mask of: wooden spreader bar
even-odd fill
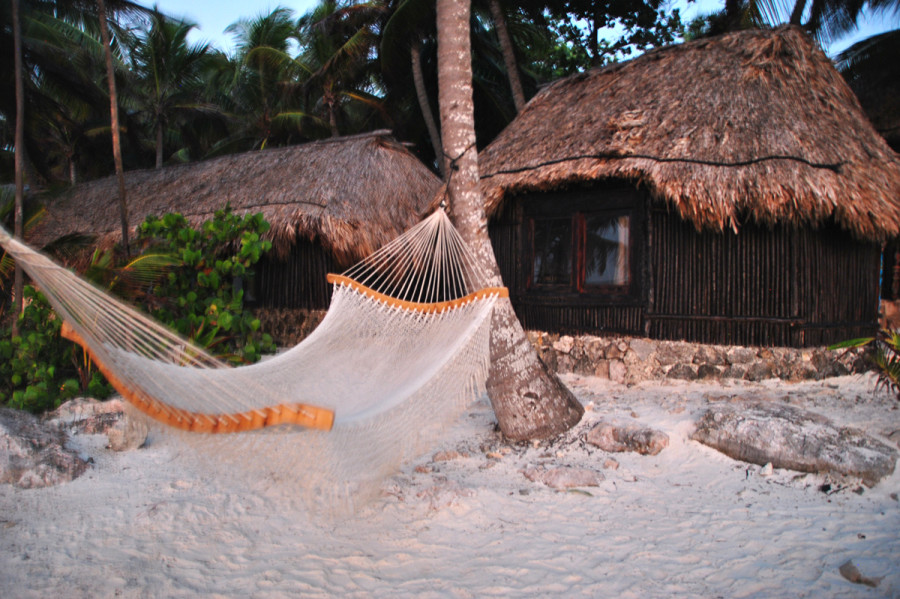
[[[77,332],[64,322],[61,328],[61,336],[82,346],[113,387],[130,403],[145,414],[162,423],[184,431],[204,433],[228,433],[249,431],[282,424],[290,424],[323,430],[331,430],[334,420],[334,412],[324,408],[302,404],[280,404],[237,413],[215,413],[211,414],[194,412],[171,406],[150,396],[142,391],[129,388],[95,355]]]
[[[391,306],[423,313],[436,313],[451,308],[464,305],[474,300],[482,299],[494,295],[501,297],[508,297],[509,293],[507,287],[488,287],[454,300],[430,303],[412,302],[398,299],[374,290],[344,275],[332,274],[327,274],[328,283],[345,285],[371,298]]]

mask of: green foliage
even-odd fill
[[[873,350],[866,357],[874,365],[878,378],[877,387],[883,387],[893,392],[900,400],[900,331],[884,329],[875,337],[859,338],[846,341],[829,346],[830,350],[843,349],[850,349],[871,346]]]
[[[108,397],[112,389],[98,371],[92,368],[90,362],[79,347],[60,337],[59,332],[61,324],[42,294],[29,285],[24,289],[25,307],[19,318],[19,336],[12,337],[8,328],[0,332],[0,403],[37,413],[57,407],[64,401],[73,397],[87,394],[100,398]]]
[[[526,5],[525,11],[538,23],[544,23],[554,44],[543,58],[535,57],[537,63],[535,67],[546,76],[555,77],[625,59],[651,48],[663,46],[676,40],[682,28],[679,10],[660,0],[613,0],[600,4],[584,0],[569,0],[560,3]]]
[[[271,242],[261,239],[270,226],[260,214],[239,217],[227,208],[215,213],[214,218],[197,229],[190,227],[182,215],[175,213],[165,215],[162,219],[151,216],[141,225],[139,239],[150,249],[178,257],[180,264],[172,268],[151,287],[148,295],[155,299],[149,302],[153,317],[221,357],[236,362],[255,362],[264,353],[274,352],[275,348],[272,337],[259,331],[260,323],[244,306],[243,282],[252,276],[254,266],[271,247]]]
[[[95,252],[86,275],[96,283],[132,301],[144,303],[157,319],[222,357],[237,362],[257,361],[262,353],[275,351],[271,336],[260,332],[260,322],[244,309],[241,282],[252,276],[253,267],[271,247],[271,242],[260,238],[270,227],[260,214],[239,218],[226,207],[198,229],[191,228],[181,214],[169,214],[160,219],[150,217],[142,224],[140,237],[147,251],[122,266],[114,265],[111,252]],[[41,293],[30,286],[25,287],[26,306],[18,321],[19,335],[13,338],[9,326],[0,331],[0,403],[37,413],[54,408],[74,396],[108,397],[113,390],[81,348],[60,336],[61,321]]]

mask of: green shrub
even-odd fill
[[[181,214],[168,214],[161,219],[150,217],[141,225],[139,240],[144,250],[140,256],[121,266],[113,266],[111,253],[96,253],[87,275],[96,283],[146,307],[156,319],[219,356],[234,362],[254,362],[264,353],[276,350],[271,336],[260,331],[260,323],[244,306],[240,282],[252,276],[254,266],[271,247],[271,243],[260,238],[270,227],[260,214],[240,218],[227,209],[215,212],[214,218],[193,230]],[[112,388],[80,347],[62,338],[59,334],[61,323],[42,294],[29,285],[24,292],[26,305],[18,320],[19,336],[12,337],[10,327],[0,330],[0,403],[37,413],[53,409],[69,398],[81,395],[103,399],[111,394]]]
[[[63,401],[76,396],[88,394],[100,398],[106,398],[111,392],[111,387],[93,367],[81,348],[60,337],[59,332],[61,323],[42,294],[31,286],[26,286],[24,290],[25,307],[18,320],[19,334],[12,338],[10,328],[0,331],[0,402],[16,408],[38,413],[58,407]]]
[[[261,237],[270,227],[261,214],[239,217],[228,208],[216,212],[213,219],[202,224],[198,230],[190,227],[182,214],[166,214],[162,219],[150,217],[141,225],[139,239],[146,249],[176,256],[179,263],[151,287],[148,302],[155,318],[219,356],[235,362],[256,362],[261,355],[276,350],[271,336],[260,331],[260,321],[244,308],[244,294],[241,283],[252,277],[254,266],[271,247],[271,243]]]
[[[876,388],[882,387],[894,393],[900,400],[900,331],[884,328],[874,337],[860,338],[850,340],[829,346],[829,349],[850,349],[868,346],[872,350],[865,354],[866,358],[873,366],[877,375],[877,381]]]

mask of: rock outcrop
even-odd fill
[[[873,486],[881,479],[893,473],[897,458],[897,450],[858,430],[838,426],[823,416],[785,404],[770,402],[736,402],[711,406],[700,420],[691,438],[716,449],[735,459],[760,465],[771,463],[774,467],[814,473],[829,473],[860,478],[868,486]]]
[[[669,438],[665,433],[641,425],[637,423],[621,423],[602,421],[593,427],[587,434],[586,438],[587,442],[592,444],[607,452],[621,452],[632,451],[644,455],[656,455],[669,445]]]
[[[33,488],[44,487],[70,481],[82,474],[88,468],[88,463],[80,458],[76,453],[65,447],[66,433],[60,429],[47,424],[31,414],[7,408],[0,408],[0,483],[9,483],[21,488]]]

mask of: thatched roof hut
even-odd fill
[[[800,29],[788,27],[775,30],[739,32],[656,50],[630,61],[559,80],[543,89],[479,157],[495,252],[516,310],[526,327],[553,332],[610,332],[718,343],[809,346],[873,333],[878,305],[880,243],[900,233],[900,159],[872,128],[852,91],[819,48]]]
[[[278,255],[286,256],[296,241],[303,239],[319,244],[337,263],[345,266],[364,257],[418,221],[428,202],[440,186],[440,180],[385,130],[367,134],[319,141],[302,145],[225,156],[201,162],[125,173],[129,223],[134,230],[147,216],[179,211],[195,224],[211,218],[214,212],[229,204],[238,213],[262,213],[272,226],[269,233]],[[101,241],[121,238],[116,180],[115,176],[74,186],[49,202],[48,213],[28,238],[38,247],[70,233],[99,235]]]
[[[784,223],[821,225],[832,220],[861,239],[883,240],[900,234],[900,159],[874,130],[849,87],[815,43],[798,28],[788,27],[770,31],[745,31],[656,50],[627,62],[560,80],[542,90],[479,157],[489,213],[496,213],[504,198],[512,194],[550,189],[587,181],[615,178],[645,185],[654,200],[666,204],[698,229],[736,230],[748,220],[764,224]]]

